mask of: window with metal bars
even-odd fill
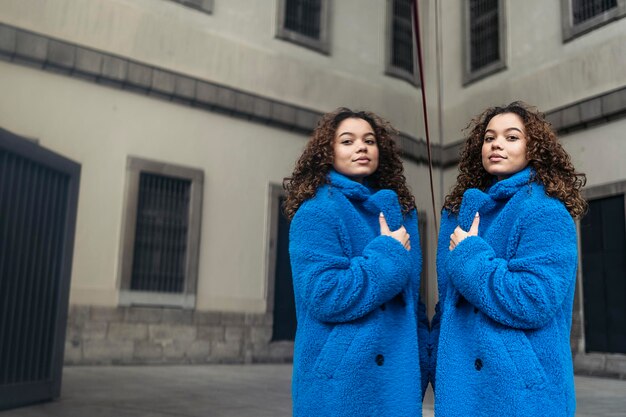
[[[388,0],[388,44],[387,63],[386,74],[396,76],[407,80],[414,84],[418,84],[417,70],[415,70],[414,49],[414,40],[413,23],[411,5],[411,0]]]
[[[203,173],[199,170],[130,157],[128,165],[128,180],[122,261],[122,274],[120,294],[120,304],[125,305],[141,304],[173,306],[191,308],[195,305],[199,243],[200,215],[202,193]]]
[[[573,23],[578,24],[617,7],[617,0],[573,0],[572,4],[573,8],[572,12],[573,16]]]
[[[504,53],[504,23],[503,4],[502,0],[470,0],[465,3],[466,34],[465,83],[472,82],[505,68]]]
[[[565,41],[588,32],[622,17],[626,16],[626,0],[562,0],[562,9],[563,37]]]
[[[324,53],[328,53],[328,0],[279,0],[277,37],[286,40],[317,50]]]
[[[180,293],[184,290],[185,272],[185,262],[187,246],[188,221],[191,181],[147,173],[140,173],[139,190],[131,282],[131,290],[150,291],[172,293]]]

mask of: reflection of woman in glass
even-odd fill
[[[285,180],[287,195],[285,214],[292,219],[290,234],[290,250],[298,324],[295,345],[292,388],[294,416],[314,417],[367,416],[420,416],[422,397],[418,341],[418,313],[420,317],[420,340],[427,341],[428,324],[423,306],[418,300],[420,283],[421,257],[414,198],[408,190],[401,162],[391,136],[394,128],[371,112],[354,112],[344,107],[323,116],[298,162],[291,178]]]
[[[523,103],[516,102],[504,107],[489,108],[471,122],[470,133],[461,157],[457,182],[445,201],[439,240],[437,264],[440,296],[438,312],[433,321],[433,338],[438,341],[435,392],[435,414],[443,416],[574,416],[575,402],[573,370],[569,339],[577,264],[577,236],[573,218],[582,215],[587,208],[579,190],[584,184],[584,175],[576,173],[567,154],[558,142],[549,124],[539,112]]]

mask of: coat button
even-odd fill
[[[478,372],[479,371],[482,369],[483,365],[483,363],[481,359],[479,358],[475,360],[475,368]]]
[[[378,366],[382,366],[384,363],[384,356],[382,354],[378,354],[375,359],[376,363]]]
[[[381,310],[385,311],[386,307],[386,306],[384,303],[380,306]]]
[[[478,313],[479,309],[476,307],[474,307],[474,313]]]
[[[459,308],[466,302],[465,298],[461,295],[460,295],[456,302],[455,306],[458,308]]]
[[[394,301],[398,302],[398,303],[404,307],[406,306],[406,302],[402,293],[398,293],[394,298]]]

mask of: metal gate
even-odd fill
[[[52,399],[60,395],[66,323],[80,172],[80,165],[0,128],[0,410]]]

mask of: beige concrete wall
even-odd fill
[[[618,181],[626,180],[626,163],[624,163],[626,152],[624,145],[624,132],[626,132],[626,120],[622,119],[587,130],[580,131],[565,135],[561,139],[565,148],[572,157],[572,161],[577,170],[587,175],[587,188]]]
[[[418,90],[405,81],[384,75],[386,42],[386,2],[377,0],[346,0],[331,2],[330,56],[276,38],[277,1],[243,0],[216,3],[211,16],[169,1],[141,0],[57,0],[50,2],[31,0],[7,0],[0,3],[0,21],[40,33],[203,79],[321,111],[327,111],[342,105],[369,109],[394,118],[399,128],[416,136],[421,136],[415,114],[419,106]]]
[[[461,131],[472,117],[488,106],[504,104],[516,99],[524,100],[539,107],[544,112],[626,85],[626,72],[622,70],[626,65],[626,19],[617,20],[563,44],[561,30],[561,1],[546,2],[539,0],[532,0],[524,2],[505,1],[506,31],[506,69],[463,87],[463,23],[462,2],[442,2],[443,44],[442,76],[444,80],[444,136],[446,144],[454,142],[462,138]]]
[[[8,99],[0,100],[0,125],[18,134],[39,140],[40,144],[80,163],[82,167],[71,297],[71,303],[115,305],[117,301],[119,250],[127,155],[203,169],[205,173],[204,197],[197,308],[204,309],[247,311],[264,311],[264,224],[268,183],[279,183],[289,174],[305,140],[304,136],[214,114],[38,71],[0,62],[0,87]]]
[[[307,139],[302,135],[157,100],[63,76],[0,62],[0,79],[4,100],[0,99],[0,126],[21,135],[38,139],[40,144],[83,164],[77,226],[71,304],[117,305],[120,237],[123,210],[127,155],[199,168],[205,171],[204,196],[197,302],[197,309],[260,312],[266,310],[267,280],[266,273],[268,188],[289,174]],[[371,109],[390,119],[398,129],[419,137],[419,90],[404,81],[384,75],[386,44],[386,3],[373,0],[349,0],[332,3],[330,55],[325,55],[276,38],[277,1],[243,0],[235,2],[216,2],[211,16],[172,2],[148,0],[57,0],[51,3],[32,0],[8,0],[0,3],[0,22],[48,36],[184,74],[324,112],[341,105]],[[427,180],[424,168],[408,164],[409,178],[422,209],[429,203],[425,193]]]
[[[262,311],[267,288],[266,259],[268,188],[288,175],[306,140],[304,136],[203,111],[10,64],[0,63],[1,82],[10,100],[1,100],[0,125],[23,135],[39,138],[42,144],[83,163],[76,265],[72,301],[110,305],[116,304],[119,240],[126,156],[131,155],[201,168],[206,174],[198,300],[198,308]],[[217,2],[211,15],[167,1],[141,0],[58,0],[49,3],[32,0],[7,0],[0,3],[0,22],[202,79],[324,112],[341,105],[370,109],[390,119],[397,128],[415,136],[423,136],[419,90],[404,81],[384,75],[386,46],[386,2],[375,0],[346,0],[332,2],[329,56],[276,38],[277,1],[251,0]],[[618,20],[564,44],[561,38],[561,4],[533,0],[529,3],[505,2],[507,69],[463,87],[462,2],[421,2],[422,29],[431,133],[435,143],[450,144],[459,140],[469,119],[485,107],[522,98],[547,111],[625,85],[626,72],[622,71],[626,54],[626,19]],[[590,172],[590,184],[624,177],[622,172],[602,164],[603,156],[591,157],[587,148],[590,135],[588,131],[563,138],[579,169]],[[430,286],[434,286],[435,245],[426,165],[407,163],[407,175],[420,210],[428,212]],[[456,178],[456,168],[434,170],[437,211]],[[232,250],[211,236],[233,236],[251,243]],[[256,213],[233,212],[244,196]],[[601,128],[599,137],[617,138],[614,124]],[[223,213],[232,213],[244,219],[231,225],[223,221]],[[617,139],[608,139],[605,145],[619,155]],[[94,236],[101,236],[101,247],[90,246]],[[108,214],[106,220],[93,221],[102,210]],[[438,68],[438,46],[442,65]]]
[[[126,176],[126,159],[128,155],[202,169],[205,175],[197,306],[201,310],[243,311],[262,312],[266,310],[267,279],[266,272],[268,189],[271,184],[280,184],[285,176],[289,175],[306,142],[305,136],[121,91],[66,77],[0,62],[0,87],[8,99],[0,100],[0,126],[20,135],[37,139],[41,145],[81,163],[82,167],[71,297],[72,304],[116,305],[119,285],[120,238]],[[422,208],[429,204],[424,180],[427,176],[426,168],[407,163],[407,176]]]

